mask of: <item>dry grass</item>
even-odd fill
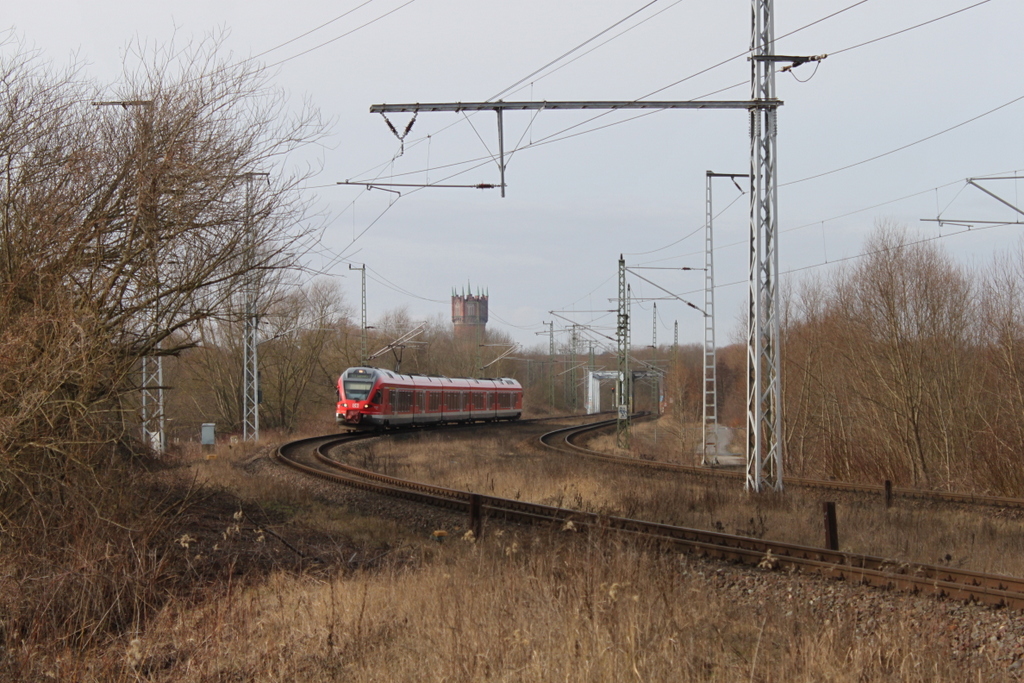
[[[760,599],[761,579],[738,585],[735,577],[683,556],[618,543],[612,539],[584,539],[571,534],[523,537],[495,535],[481,543],[424,544],[417,565],[320,581],[280,574],[264,584],[187,612],[168,608],[141,637],[113,653],[121,659],[126,677],[157,681],[259,680],[348,681],[780,681],[963,681],[968,668],[999,670],[985,659],[954,660],[934,638],[891,609],[822,613],[796,591],[785,605]]]
[[[275,516],[290,523],[331,534],[341,534],[351,543],[372,545],[405,543],[410,534],[392,520],[362,515],[336,503],[327,503],[310,494],[308,490],[296,486],[294,478],[285,476],[254,476],[257,469],[274,466],[267,461],[280,442],[316,435],[312,433],[284,435],[269,432],[260,444],[237,441],[221,441],[211,451],[206,451],[196,444],[190,444],[183,452],[181,459],[182,466],[173,473],[175,477],[185,477],[203,487],[228,491],[241,502],[254,504]],[[329,433],[328,429],[322,429],[318,434]],[[287,470],[281,470],[274,475],[283,475]]]
[[[398,476],[491,495],[710,530],[819,547],[824,541],[821,501],[837,501],[841,550],[933,564],[942,563],[973,570],[1024,576],[1024,515],[981,508],[961,508],[911,501],[897,501],[891,509],[885,509],[882,500],[793,489],[782,495],[749,495],[733,480],[707,480],[662,472],[649,472],[602,463],[540,449],[534,438],[515,440],[514,432],[500,428],[494,433],[467,440],[450,435],[428,434],[391,439],[354,449],[346,457],[352,463]]]
[[[339,561],[330,571],[286,571],[213,585],[203,594],[168,599],[154,616],[87,650],[25,647],[16,653],[25,672],[40,680],[125,681],[620,681],[627,680],[734,681],[959,681],[982,674],[986,680],[1005,674],[1007,664],[980,648],[956,650],[945,636],[953,622],[922,623],[909,598],[870,591],[777,573],[752,573],[609,537],[488,527],[482,540],[467,543],[452,526],[444,543],[413,536],[399,524],[320,501],[285,477],[269,476],[259,450],[222,445],[212,460],[194,453],[178,472],[286,514],[295,523],[322,529],[332,538],[399,550],[360,570]],[[470,439],[451,433],[409,435],[360,446],[348,452],[352,462],[420,479],[435,479],[466,488],[587,509],[663,516],[772,537],[819,529],[818,520],[789,496],[750,499],[730,486],[687,484],[544,452],[517,429],[497,428]],[[854,518],[840,517],[841,528],[866,541],[914,525],[941,529],[925,510],[899,508],[887,514],[884,530],[866,523],[854,534]],[[977,548],[1003,542],[1015,523],[993,521],[977,530]],[[951,514],[944,542],[958,542],[961,524]],[[173,547],[187,555],[202,549]]]

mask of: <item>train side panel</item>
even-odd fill
[[[338,423],[349,426],[375,428],[475,421],[512,420],[520,418],[522,410],[522,387],[517,381],[509,378],[489,379],[463,379],[400,374],[374,368],[357,367],[346,370],[339,378],[337,386],[338,400],[336,415]]]

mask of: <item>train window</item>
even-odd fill
[[[406,390],[400,390],[395,392],[393,399],[394,411],[400,413],[406,413],[411,411],[413,403],[413,392]]]
[[[373,382],[361,379],[346,379],[343,383],[346,398],[350,400],[364,400],[368,395],[373,386]]]
[[[378,389],[370,403],[381,404],[383,401],[382,390]]]

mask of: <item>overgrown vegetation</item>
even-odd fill
[[[1024,252],[1000,255],[988,270],[960,266],[934,242],[918,241],[902,228],[883,224],[866,246],[866,257],[830,278],[806,281],[791,300],[783,340],[785,427],[788,471],[794,474],[876,482],[889,479],[901,485],[1024,495],[1024,478],[1018,465],[1024,449],[1022,373],[1024,366],[1024,308],[1020,283],[1024,268]]]
[[[199,325],[228,309],[240,277],[267,277],[294,264],[307,206],[297,190],[302,176],[288,175],[278,162],[299,146],[315,141],[323,133],[316,111],[291,116],[259,67],[225,60],[214,40],[163,50],[136,49],[128,58],[123,80],[108,89],[83,78],[74,67],[60,72],[11,41],[0,46],[0,512],[0,669],[15,672],[40,647],[86,648],[143,620],[167,598],[172,574],[166,556],[168,526],[182,494],[144,484],[136,433],[137,370],[141,357],[178,354],[200,342]],[[247,182],[248,174],[278,167],[270,182]]]

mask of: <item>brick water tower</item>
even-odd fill
[[[453,290],[452,299],[452,320],[454,327],[454,334],[456,339],[481,343],[485,337],[485,328],[488,318],[488,294],[479,292],[479,288],[476,295],[464,290],[461,295]]]

